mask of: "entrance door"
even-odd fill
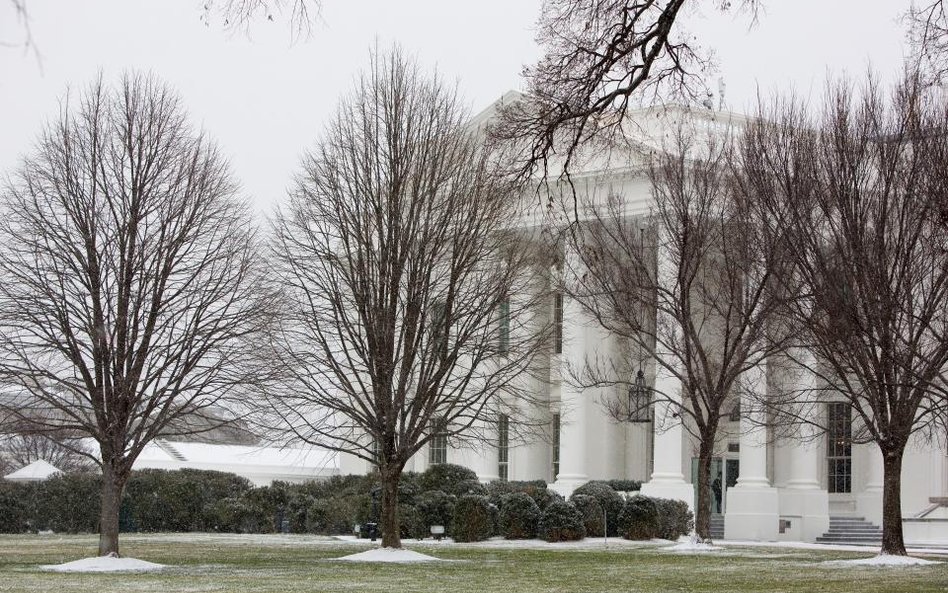
[[[711,461],[710,476],[711,489],[710,504],[711,514],[719,514],[723,513],[723,464],[721,458],[713,458]],[[697,506],[698,492],[698,458],[692,458],[692,470],[691,474],[694,487],[694,496],[695,506]]]
[[[723,459],[719,457],[712,459],[710,474],[711,489],[710,506],[712,514],[724,514],[726,507],[726,496],[727,488],[736,485],[739,475],[739,459]],[[697,503],[698,459],[693,457],[691,474],[694,487],[694,499]]]

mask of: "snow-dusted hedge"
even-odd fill
[[[586,532],[580,513],[573,504],[563,501],[554,501],[543,512],[539,530],[542,538],[549,542],[574,541],[584,539]]]
[[[608,535],[611,537],[618,535],[618,522],[619,516],[622,511],[624,503],[622,496],[605,482],[599,481],[591,481],[579,487],[573,492],[572,497],[579,495],[584,495],[591,496],[597,500],[601,508],[605,510],[606,516]]]
[[[488,500],[487,496],[471,494],[466,494],[458,498],[452,522],[454,540],[460,542],[470,542],[487,540],[493,534],[494,530],[496,508]]]
[[[655,500],[644,496],[634,496],[627,500],[618,518],[618,527],[619,533],[623,538],[631,540],[644,540],[657,537],[659,529],[659,511]]]
[[[507,539],[531,539],[537,537],[540,519],[542,513],[539,506],[528,494],[521,492],[515,492],[502,497],[499,509],[499,532]]]
[[[583,524],[586,535],[590,537],[603,537],[605,528],[605,519],[603,513],[602,507],[594,496],[579,494],[574,494],[570,499],[578,513]]]

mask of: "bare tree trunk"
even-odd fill
[[[382,547],[401,548],[399,519],[398,512],[398,487],[401,473],[401,469],[387,468],[380,471],[382,493],[381,506],[381,517]]]
[[[906,555],[903,532],[901,505],[901,475],[904,447],[896,451],[883,452],[884,466],[882,545],[881,554]]]
[[[122,497],[127,479],[127,472],[117,472],[107,463],[103,463],[103,472],[101,498],[100,523],[99,556],[104,556],[112,554],[119,556],[119,516]]]
[[[710,473],[713,450],[713,439],[702,438],[699,448],[699,456],[697,474],[697,498],[695,512],[695,531],[701,541],[710,541],[710,526],[711,504]]]

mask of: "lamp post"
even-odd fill
[[[651,389],[647,386],[642,368],[640,365],[633,382],[628,391],[628,422],[647,422],[651,421]]]

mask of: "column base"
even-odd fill
[[[736,486],[727,489],[724,538],[730,540],[777,541],[779,527],[779,499],[777,489],[769,486]]]
[[[568,499],[575,490],[589,481],[588,476],[582,475],[561,475],[557,476],[556,481],[549,485],[549,488],[564,497]]]
[[[692,484],[686,483],[683,479],[674,481],[668,480],[653,480],[643,483],[640,490],[640,494],[648,497],[680,500],[686,503],[690,511],[694,512],[694,488]]]
[[[877,525],[881,526],[882,520],[883,491],[880,487],[878,490],[874,489],[864,491],[856,496],[856,504],[857,512],[867,520]]]
[[[781,519],[788,522],[780,539],[787,541],[799,541],[812,543],[829,529],[829,501],[827,491],[816,488],[791,488],[780,488],[779,493],[780,504],[779,509]]]

